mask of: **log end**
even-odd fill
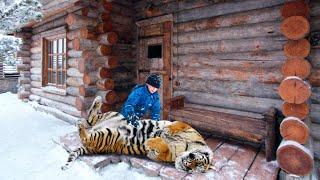
[[[297,57],[304,58],[308,56],[309,55],[311,46],[309,41],[306,39],[302,39],[298,40],[289,40],[284,46],[284,52],[287,57]]]
[[[305,17],[301,16],[292,16],[282,21],[280,29],[281,33],[289,39],[293,40],[297,40],[303,38],[309,33],[310,29],[310,25],[308,21]]]
[[[110,32],[108,35],[108,40],[110,44],[116,44],[118,41],[118,35],[114,32]]]
[[[280,133],[282,137],[286,140],[292,140],[297,142],[301,144],[305,144],[308,141],[309,137],[309,129],[307,125],[298,118],[294,117],[286,117],[282,122],[280,126]]]
[[[300,78],[295,76],[290,76],[288,77],[282,81],[279,87],[279,94],[280,96],[284,101],[289,103],[300,104],[306,101],[311,95],[311,88],[309,84],[305,82]]]
[[[100,23],[96,28],[96,32],[99,34],[104,34],[104,33],[112,31],[112,23],[108,22],[103,22],[105,23]]]
[[[284,102],[282,106],[282,110],[283,114],[287,117],[291,116],[296,117],[303,120],[304,119],[306,118],[309,113],[309,107],[307,103],[297,104],[295,104]]]
[[[277,151],[277,160],[280,167],[288,173],[297,175],[302,176],[309,174],[312,171],[313,167],[313,157],[311,153],[308,149],[296,142],[292,141],[286,141],[286,142],[280,145]]]
[[[293,16],[299,16],[308,17],[310,12],[310,10],[309,5],[305,2],[301,0],[295,0],[297,1],[285,2],[285,3],[283,7],[281,9],[281,16],[285,18],[287,18]]]
[[[311,67],[310,63],[306,60],[302,59],[298,59],[296,58],[294,59],[290,59],[285,62],[282,66],[282,75],[283,73],[284,77],[293,76],[297,76],[300,78],[304,79],[306,78],[310,75],[311,71]]]

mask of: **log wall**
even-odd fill
[[[284,2],[283,0],[266,0],[256,1],[252,0],[238,1],[225,0],[209,1],[154,1],[151,5],[145,0],[135,1],[136,20],[140,20],[172,13],[174,15],[173,54],[174,96],[185,95],[188,102],[231,109],[262,113],[272,105],[280,109],[282,104],[278,91],[279,84],[282,80],[281,67],[286,58],[283,49],[286,39],[280,32],[281,15],[280,10]],[[311,84],[315,89],[311,98],[313,102],[317,102],[319,82],[317,69],[314,69],[309,78]],[[311,18],[311,30],[319,27],[317,19]],[[311,6],[317,6],[318,2],[312,1]],[[318,15],[319,11],[315,8],[313,15]],[[313,114],[317,112],[317,107],[313,106]],[[319,64],[314,60],[313,64]],[[315,55],[320,54],[312,51]]]
[[[101,109],[102,111],[117,110],[126,98],[129,91],[133,86],[135,82],[135,47],[133,46],[135,33],[132,29],[134,22],[133,11],[131,2],[126,0],[114,2],[109,1],[89,2],[69,2],[70,7],[51,16],[45,15],[46,19],[33,25],[31,29],[27,29],[16,35],[23,38],[24,42],[21,46],[21,51],[18,52],[18,57],[21,58],[21,64],[17,67],[20,71],[21,76],[19,80],[21,92],[19,94],[20,98],[36,101],[40,104],[54,108],[75,117],[86,117],[87,111],[96,95],[102,95],[105,103]],[[66,89],[60,89],[51,87],[47,87],[42,84],[42,70],[43,66],[42,57],[42,38],[65,32],[67,39],[67,72]],[[55,4],[52,9],[59,8],[60,4]]]

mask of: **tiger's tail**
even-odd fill
[[[77,148],[76,150],[70,152],[67,162],[64,166],[61,167],[62,170],[67,170],[79,156],[87,154],[89,154],[89,152],[87,148],[85,147],[79,147],[81,148]]]

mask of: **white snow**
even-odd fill
[[[59,168],[66,162],[68,155],[66,151],[60,146],[54,143],[52,139],[76,130],[76,128],[50,115],[43,112],[38,112],[33,109],[30,104],[24,103],[17,99],[17,95],[9,93],[4,93],[0,95],[0,127],[2,128],[0,132],[0,167],[1,171],[0,175],[0,179],[7,180],[13,179],[34,180],[66,179],[70,180],[74,179],[78,180],[85,179],[95,180],[106,179],[151,179],[135,169],[131,169],[129,165],[123,162],[118,164],[109,165],[99,173],[89,168],[84,162],[76,161],[70,169],[63,171]]]

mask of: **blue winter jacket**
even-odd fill
[[[127,100],[122,107],[121,112],[121,113],[125,118],[129,119],[133,116],[134,116],[140,119],[143,115],[144,116],[147,111],[150,110],[150,118],[154,120],[159,120],[160,118],[160,112],[161,108],[160,103],[160,98],[158,92],[156,92],[152,94],[150,93],[146,84],[142,84],[144,85],[137,85],[134,87]]]

